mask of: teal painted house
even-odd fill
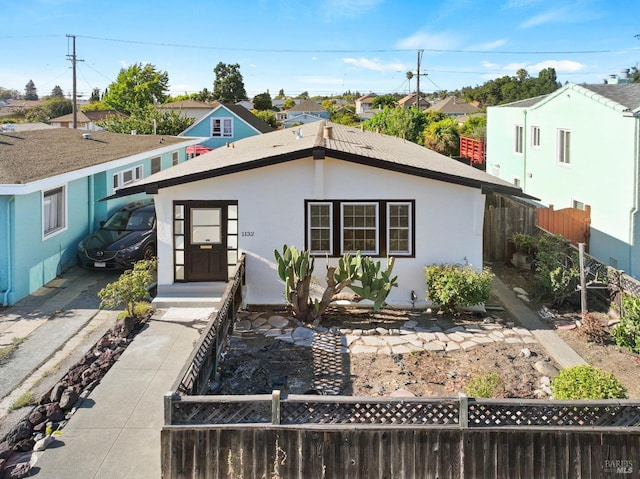
[[[581,85],[569,84],[548,95],[487,109],[487,172],[522,188],[525,193],[540,199],[545,206],[552,205],[557,209],[571,207],[578,208],[591,207],[590,254],[605,263],[640,279],[640,84],[621,82],[613,84]]]
[[[227,104],[217,104],[210,112],[188,128],[178,136],[191,137],[206,137],[206,141],[201,141],[201,145],[214,149],[239,140],[248,137],[273,131],[272,127],[245,108],[239,105]]]
[[[137,198],[116,199],[105,201],[99,200],[136,181],[186,160],[186,148],[203,140],[147,135],[123,135],[102,131],[89,133],[67,128],[0,133],[0,301],[3,306],[11,305],[33,292],[76,264],[76,246],[80,240],[98,227],[100,221],[105,220],[113,210]]]

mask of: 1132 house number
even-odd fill
[[[254,232],[252,231],[243,231],[242,233],[241,231],[241,236],[244,237],[252,237],[254,236]]]

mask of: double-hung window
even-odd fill
[[[233,138],[233,118],[211,118],[211,137]]]
[[[540,147],[540,136],[541,130],[539,126],[532,126],[531,129],[531,143],[532,147]]]
[[[161,171],[162,168],[161,157],[155,157],[151,159],[151,174],[157,173],[157,172]]]
[[[50,190],[44,191],[43,196],[42,208],[43,214],[43,237],[47,237],[66,228],[66,191],[65,187],[59,187]]]
[[[521,154],[523,153],[524,131],[524,127],[520,125],[515,125],[514,148],[515,153]]]
[[[570,164],[570,131],[565,129],[558,129],[558,146],[557,150],[558,158],[558,162],[562,164]]]
[[[335,201],[307,201],[306,206],[306,215],[307,235],[306,246],[312,254],[335,256],[359,251],[368,256],[413,256],[414,234],[413,201]]]
[[[172,166],[174,166],[178,164],[179,162],[179,153],[177,152],[173,152],[172,155]]]
[[[113,186],[114,190],[134,182],[142,178],[143,172],[142,165],[138,165],[138,166],[121,171],[113,175]]]

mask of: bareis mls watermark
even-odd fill
[[[629,460],[604,460],[604,471],[607,472],[621,474],[633,474],[633,461]]]

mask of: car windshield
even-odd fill
[[[103,227],[105,230],[124,231],[134,231],[149,230],[153,227],[155,216],[153,211],[143,210],[139,210],[129,211],[119,210],[107,220]]]

